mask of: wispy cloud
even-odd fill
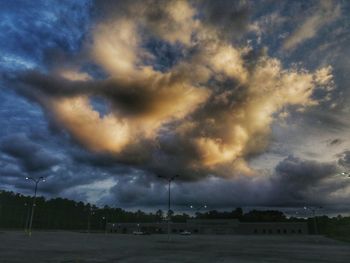
[[[335,21],[341,14],[341,8],[339,4],[336,4],[336,1],[328,0],[323,0],[318,2],[318,5],[309,17],[308,17],[298,26],[296,30],[289,35],[286,39],[283,44],[283,50],[291,50],[303,42],[311,38],[313,38],[322,27]]]

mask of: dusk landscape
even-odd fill
[[[90,0],[72,1],[38,0],[34,1],[0,0],[0,235],[0,262],[344,262],[350,255],[350,28],[350,2],[343,0],[286,1],[202,0],[136,0],[126,1]],[[138,255],[132,251],[136,246],[140,251]],[[250,245],[249,253],[241,249]],[[275,256],[265,252],[275,250]]]

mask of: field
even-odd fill
[[[215,236],[201,235],[183,236],[175,235],[171,236],[171,242],[167,242],[167,235],[138,236],[130,235],[76,233],[72,232],[34,232],[31,237],[25,236],[23,232],[15,231],[5,231],[0,233],[0,263],[15,262],[63,262],[68,263],[89,262],[153,262],[186,262],[190,263],[197,262],[205,263],[222,262],[335,262],[349,262],[350,254],[350,244],[337,241],[319,236]]]

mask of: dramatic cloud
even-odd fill
[[[304,160],[291,156],[278,163],[275,169],[276,175],[271,178],[274,185],[274,193],[272,194],[273,198],[276,198],[276,202],[280,202],[284,205],[291,204],[295,205],[299,203],[300,206],[307,201],[315,204],[328,202],[329,194],[347,187],[350,184],[341,185],[336,177],[337,169],[335,163],[322,163],[314,161]]]
[[[250,177],[240,177],[233,180],[212,177],[199,182],[180,182],[174,181],[172,189],[172,197],[175,210],[189,210],[189,204],[207,205],[211,208],[231,208],[239,206],[288,207],[301,208],[305,206],[334,206],[336,205],[343,206],[347,204],[347,197],[350,191],[350,180],[344,177],[337,175],[338,169],[335,163],[324,163],[301,159],[293,156],[289,156],[281,161],[277,166],[272,176]],[[101,199],[101,203],[107,202],[112,203],[123,203],[128,207],[132,207],[140,205],[146,207],[150,204],[157,207],[163,206],[166,199],[167,190],[166,185],[143,174],[136,173],[119,179],[113,188],[110,189],[110,194]]]
[[[48,197],[59,196],[100,204],[134,208],[162,208],[167,197],[167,184],[156,176],[181,175],[171,184],[175,211],[186,210],[189,204],[206,204],[213,209],[240,206],[277,206],[300,207],[306,205],[321,205],[339,209],[344,212],[349,198],[349,179],[338,175],[350,167],[349,75],[350,37],[349,20],[350,4],[346,1],[209,1],[205,0],[173,1],[149,0],[141,1],[60,1],[54,5],[41,0],[29,2],[14,0],[1,4],[0,90],[0,188],[31,194],[33,185],[22,178],[46,176],[46,183],[40,185],[40,193]]]
[[[19,91],[43,105],[45,109],[81,143],[91,150],[98,152],[109,152],[120,163],[134,164],[143,169],[156,173],[181,173],[183,179],[197,179],[210,174],[231,178],[236,173],[255,174],[245,161],[252,155],[261,152],[268,146],[272,123],[290,109],[303,110],[320,102],[313,95],[316,89],[322,89],[326,94],[332,90],[332,68],[328,66],[312,72],[296,68],[284,69],[280,61],[263,53],[252,57],[253,49],[249,44],[237,46],[225,38],[220,38],[221,30],[211,23],[218,7],[209,8],[211,12],[205,12],[202,19],[195,7],[184,1],[169,1],[160,3],[155,10],[143,2],[133,1],[122,6],[123,12],[116,12],[93,27],[92,42],[88,47],[91,58],[110,75],[106,80],[95,80],[85,72],[69,69],[56,70],[49,75],[33,72],[24,74],[18,87]],[[152,61],[157,58],[144,46],[154,38],[181,47],[185,56],[165,71],[159,71],[152,67]],[[91,99],[95,96],[102,97],[109,107],[109,112],[102,116],[93,106]],[[246,17],[244,8],[235,8],[234,14],[242,12],[242,18]]]

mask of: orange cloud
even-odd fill
[[[81,72],[60,72],[63,78],[87,83],[88,91],[65,98],[51,99],[49,106],[60,123],[80,142],[90,149],[96,151],[106,151],[126,159],[140,155],[147,156],[147,167],[152,167],[156,170],[169,169],[169,165],[183,172],[206,174],[212,173],[223,176],[231,176],[236,172],[247,174],[253,173],[246,161],[249,156],[263,151],[268,145],[271,125],[282,111],[286,113],[288,105],[303,108],[319,103],[312,96],[315,90],[321,86],[331,92],[332,76],[330,67],[321,68],[315,72],[308,72],[303,69],[284,69],[279,60],[263,54],[247,62],[247,55],[253,50],[249,45],[237,47],[227,40],[221,39],[218,29],[203,23],[196,16],[196,10],[185,1],[168,1],[154,10],[138,2],[130,5],[126,15],[117,15],[95,25],[93,33],[93,43],[89,46],[91,57],[108,72],[109,78],[104,81],[91,83],[90,77]],[[185,49],[191,48],[195,51],[164,72],[158,71],[145,61],[153,60],[153,55],[143,47],[144,36],[145,32],[173,44],[178,43]],[[110,102],[110,113],[102,117],[90,104],[89,97],[98,94]]]

